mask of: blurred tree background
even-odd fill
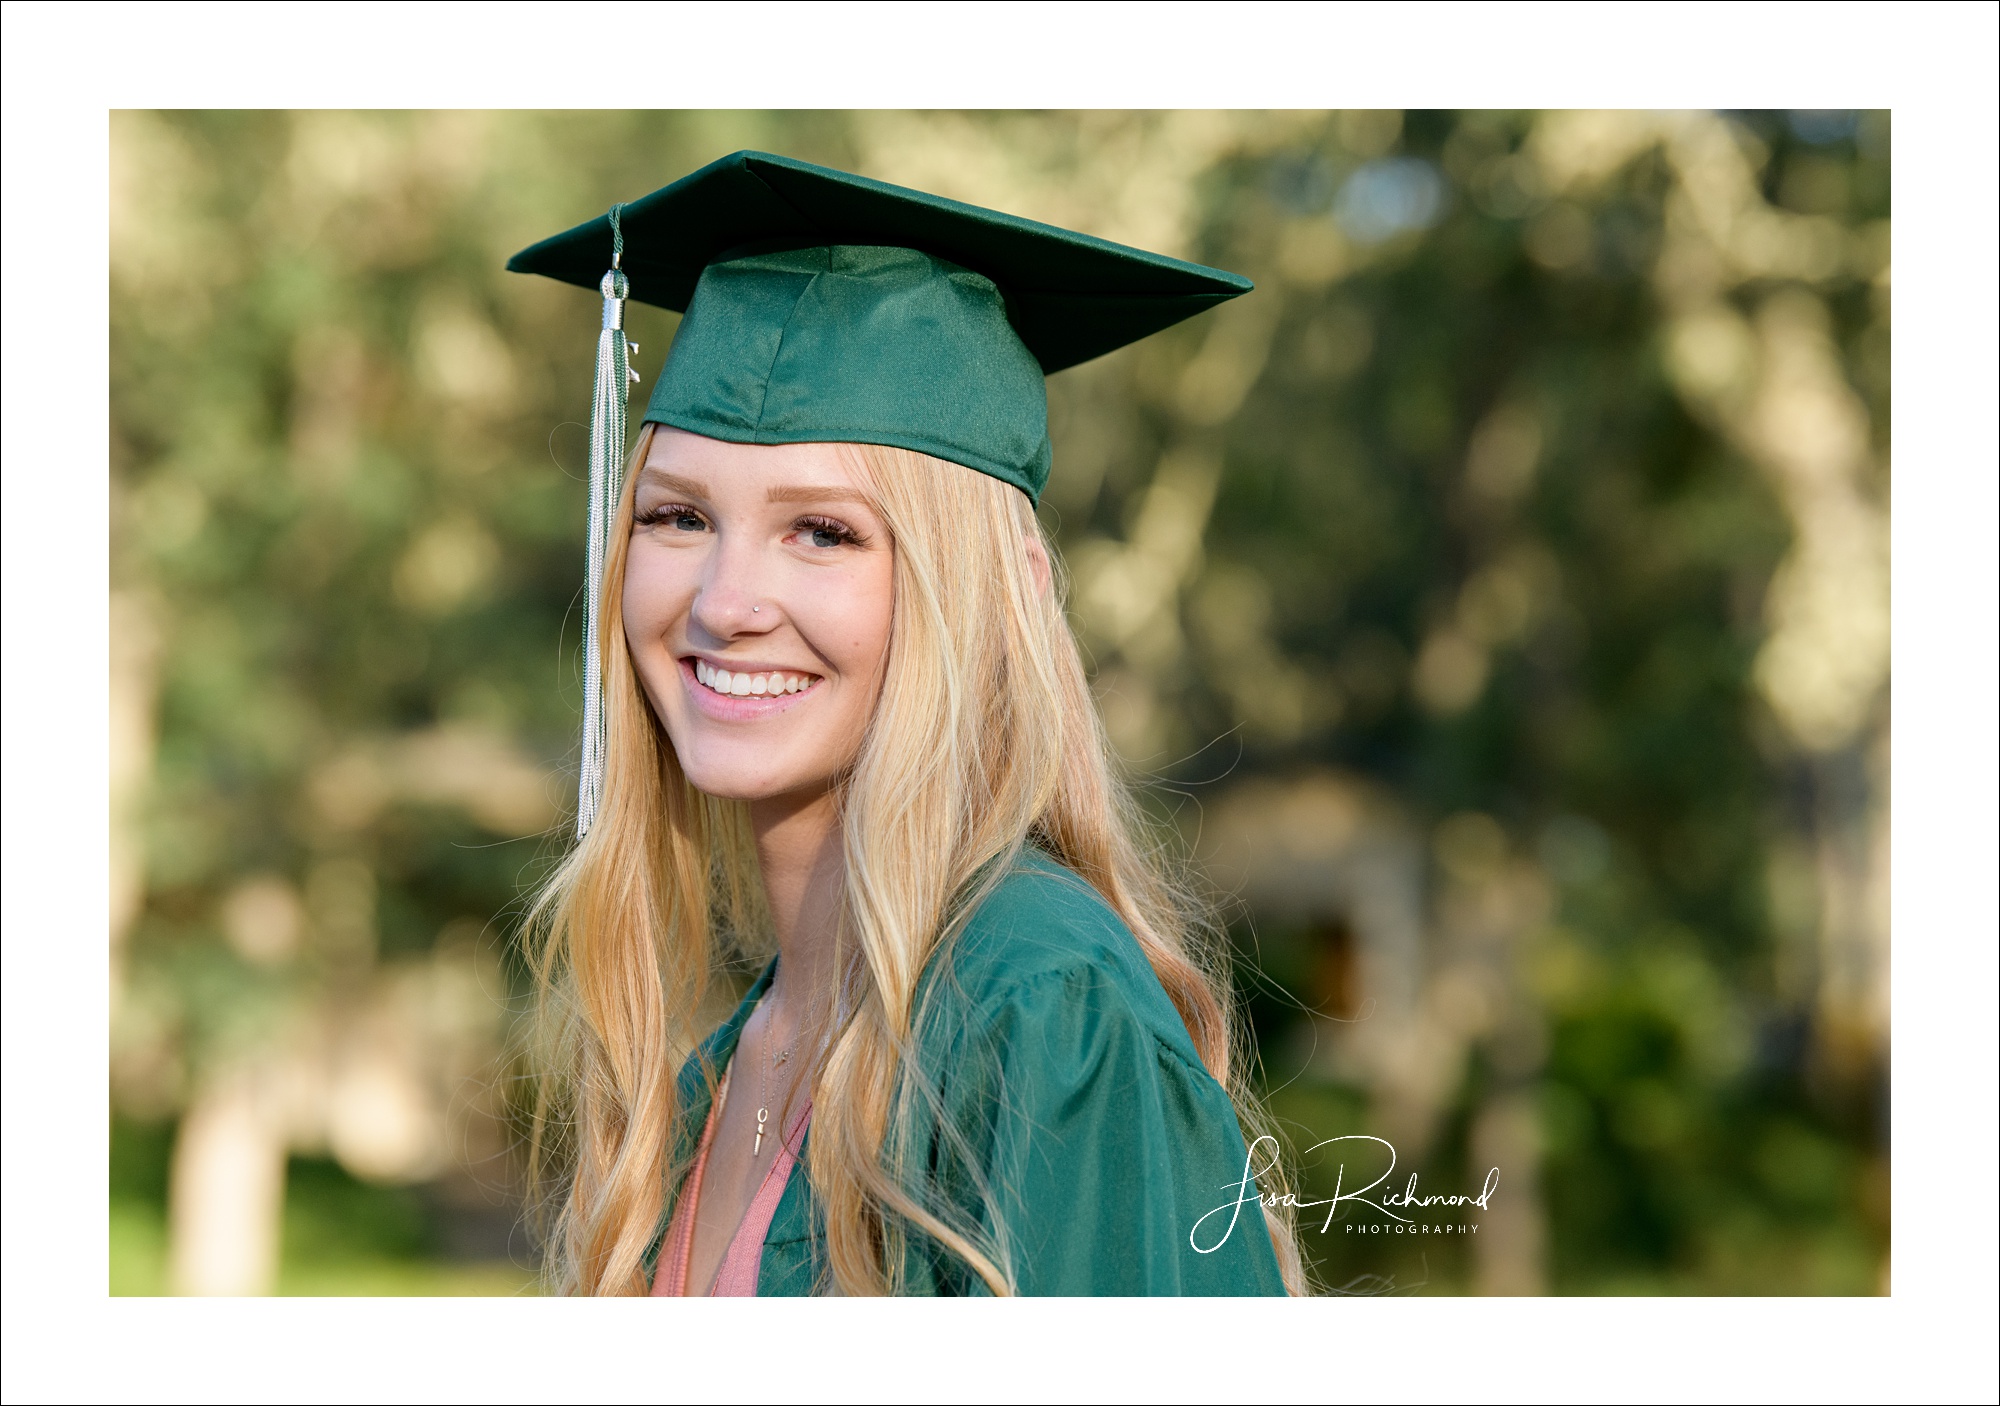
[[[560,847],[579,703],[577,633],[594,298],[501,270],[511,251],[745,145],[784,152],[1246,272],[1258,293],[1050,383],[1057,464],[1044,510],[1073,572],[1073,611],[1117,745],[1224,893],[1272,1103],[1299,1147],[1358,1132],[1386,1139],[1422,1194],[1498,1190],[1462,1233],[1412,1234],[1365,1206],[1305,1235],[1324,1285],[1353,1292],[1872,1293],[1887,1289],[1889,121],[1882,112],[1338,113],[120,113],[112,121],[113,1292],[511,1293],[531,1288],[504,1052],[520,986],[510,949],[522,893]],[[1317,1195],[1387,1166],[1340,1143],[1302,1157]],[[676,319],[642,307],[631,318],[649,383]]]

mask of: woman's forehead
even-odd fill
[[[791,501],[805,496],[832,496],[867,501],[864,463],[848,446],[823,442],[768,445],[740,444],[661,427],[655,432],[641,475],[651,481],[671,480],[709,496],[746,492],[770,501]]]

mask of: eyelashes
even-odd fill
[[[790,527],[790,535],[806,534],[810,539],[810,544],[823,550],[843,546],[865,546],[870,539],[846,523],[824,515],[808,514],[795,519]],[[676,527],[690,535],[713,530],[713,525],[703,512],[689,504],[666,502],[636,512],[633,519],[635,526],[649,527],[664,525]]]
[[[814,540],[814,545],[824,547],[843,545],[863,545],[867,539],[847,525],[834,519],[815,515],[807,515],[794,522],[793,531],[809,533]],[[817,540],[823,536],[835,538],[833,542],[821,542]]]
[[[701,530],[706,530],[709,525],[704,515],[686,504],[667,503],[634,513],[634,523],[643,526],[651,526],[667,523],[674,523],[681,519],[693,519],[700,523]]]

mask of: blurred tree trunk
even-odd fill
[[[1503,1296],[1539,1295],[1547,1292],[1545,1220],[1540,1182],[1540,1123],[1534,1086],[1510,1088],[1490,1099],[1472,1126],[1470,1170],[1477,1188],[1485,1168],[1501,1169],[1492,1204],[1478,1218],[1479,1228],[1474,1242],[1476,1287],[1480,1294]]]
[[[286,1153],[285,1139],[261,1081],[253,1072],[239,1068],[223,1072],[206,1083],[181,1121],[171,1169],[169,1244],[169,1288],[174,1294],[216,1296],[268,1294],[275,1284],[279,1255]]]

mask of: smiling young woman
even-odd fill
[[[1279,1294],[1301,1282],[1290,1224],[1266,1207],[1261,1232],[1195,1240],[1196,1222],[1237,1199],[1257,1110],[1244,1089],[1221,954],[1149,845],[1104,740],[1033,505],[1049,467],[1042,377],[1248,289],[1233,276],[784,159],[741,152],[629,207],[523,252],[509,266],[595,286],[609,256],[635,296],[687,311],[616,496],[605,498],[596,639],[602,663],[602,777],[586,764],[580,840],[534,905],[530,947],[542,985],[544,1099],[536,1144],[555,1171],[551,1272],[568,1293]],[[713,1032],[694,1028],[714,974],[738,953],[773,954],[731,1017]],[[606,273],[606,335],[621,326]]]

